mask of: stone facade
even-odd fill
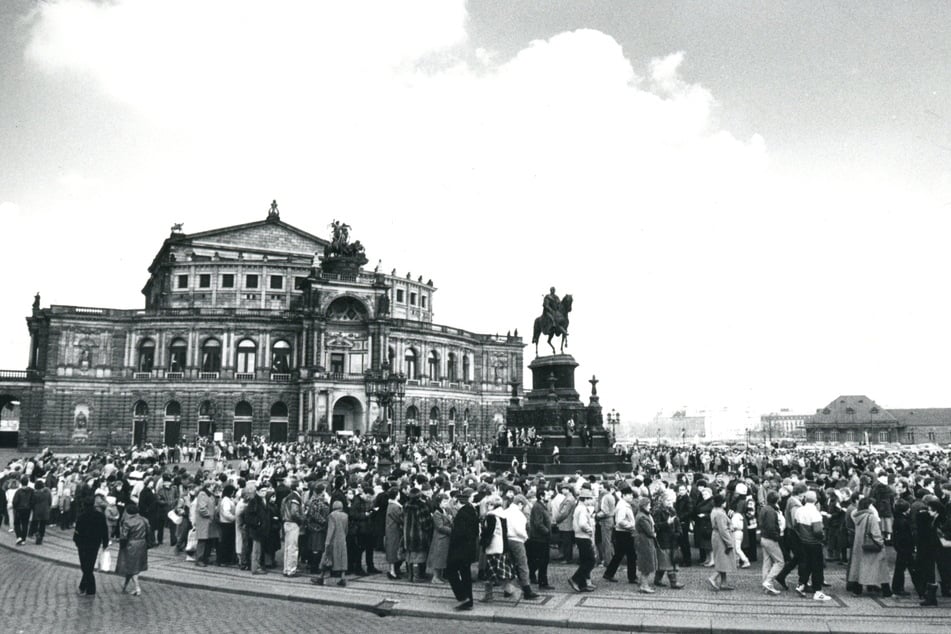
[[[303,435],[336,431],[363,433],[391,429],[400,437],[408,428],[445,438],[467,432],[470,437],[491,438],[494,421],[504,416],[509,380],[521,380],[523,343],[519,337],[478,334],[433,323],[433,282],[379,271],[329,272],[320,266],[328,242],[285,223],[273,212],[266,220],[188,235],[176,228],[164,242],[149,268],[150,276],[143,289],[145,309],[129,310],[52,305],[42,309],[38,297],[27,320],[31,339],[29,368],[0,387],[1,392],[20,402],[20,445],[34,446],[87,444],[102,446],[169,442],[218,433],[226,440],[251,434],[292,441]],[[385,411],[366,397],[364,372],[385,362],[407,375],[406,397]]]

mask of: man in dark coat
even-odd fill
[[[83,500],[79,501],[80,511],[75,524],[74,541],[77,547],[82,573],[82,577],[78,590],[78,594],[91,596],[96,594],[96,584],[94,569],[97,556],[100,546],[104,549],[108,546],[109,540],[107,523],[104,514],[96,508],[91,496]]]
[[[35,533],[35,541],[37,545],[42,544],[45,533],[46,526],[50,518],[52,502],[52,495],[49,489],[45,487],[43,479],[38,479],[35,483],[35,489],[32,498],[32,506],[33,520],[36,526]]]
[[[460,602],[454,609],[461,610],[471,610],[473,606],[471,564],[478,560],[478,545],[479,525],[478,514],[471,502],[474,492],[470,487],[457,493],[456,500],[459,507],[456,513],[449,539],[449,550],[445,572],[445,576],[451,586],[456,599]]]
[[[30,517],[32,510],[32,498],[35,490],[29,486],[29,477],[25,475],[21,479],[21,486],[17,489],[12,502],[14,513],[14,526],[17,539],[16,545],[23,545],[26,539],[30,521]]]

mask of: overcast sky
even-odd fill
[[[36,290],[44,304],[141,308],[148,265],[174,222],[191,232],[262,219],[276,197],[283,221],[323,236],[334,218],[348,222],[373,263],[433,279],[435,321],[480,332],[529,334],[549,286],[575,297],[569,350],[581,364],[578,379],[597,373],[602,405],[629,420],[680,407],[814,411],[840,394],[866,394],[885,407],[948,407],[951,306],[948,299],[951,132],[951,5],[946,2],[682,2],[572,1],[270,2],[174,0],[50,1],[0,1],[0,218],[3,309],[0,313],[0,368],[23,369],[28,355],[27,315]]]

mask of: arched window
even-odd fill
[[[388,360],[391,368],[394,368],[394,364],[396,355],[395,348],[392,346],[388,346]]]
[[[462,381],[465,383],[469,383],[471,379],[470,376],[470,362],[468,353],[463,355],[463,360]]]
[[[187,362],[187,342],[182,338],[176,338],[171,343],[169,349],[169,371],[174,372],[183,372]]]
[[[451,382],[455,382],[458,380],[457,373],[457,358],[455,353],[449,352],[447,359],[447,368],[448,380]]]
[[[328,307],[326,313],[326,319],[333,321],[366,321],[368,317],[368,312],[365,305],[357,299],[352,297],[340,297],[332,302]]]
[[[272,345],[271,364],[271,372],[285,374],[290,372],[291,354],[291,346],[287,341],[279,340]]]
[[[431,408],[429,417],[431,422],[438,422],[439,418],[439,411],[438,407],[433,407]]]
[[[435,381],[440,379],[440,361],[438,353],[435,351],[431,351],[428,357],[428,374],[430,379]]]
[[[221,343],[216,339],[207,339],[202,346],[201,353],[201,372],[219,372],[221,367]]]
[[[439,409],[435,406],[431,408],[429,415],[429,434],[430,438],[438,438],[439,434]]]
[[[235,411],[235,418],[251,418],[253,414],[253,408],[247,401],[241,401],[236,404]]]
[[[448,413],[448,420],[454,422],[456,419],[456,412],[455,408],[451,408]]]
[[[133,412],[135,417],[144,417],[148,416],[149,410],[147,403],[141,400],[135,403]]]
[[[271,407],[270,412],[270,416],[272,419],[277,418],[281,418],[286,419],[288,416],[288,408],[286,404],[280,401],[275,403]]]
[[[408,348],[405,354],[405,374],[408,379],[418,379],[418,359],[416,351],[412,348]]]
[[[177,417],[181,415],[181,404],[177,401],[171,401],[166,405],[165,412],[165,417]]]
[[[136,368],[137,372],[150,372],[154,369],[155,351],[155,341],[147,337],[139,344]]]
[[[407,421],[417,421],[419,417],[418,409],[415,405],[410,405],[406,411],[406,417]]]
[[[256,343],[249,339],[243,339],[237,344],[236,359],[236,367],[235,371],[238,373],[252,373],[255,371],[256,353]]]

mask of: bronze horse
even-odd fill
[[[558,323],[552,324],[550,319],[544,314],[534,320],[532,344],[535,344],[536,352],[536,356],[538,356],[538,344],[541,333],[549,336],[547,342],[552,349],[553,355],[557,352],[551,340],[556,336],[561,336],[561,352],[563,353],[567,343],[569,319],[568,314],[571,310],[573,300],[572,295],[568,294],[562,298],[560,308],[561,318]]]

